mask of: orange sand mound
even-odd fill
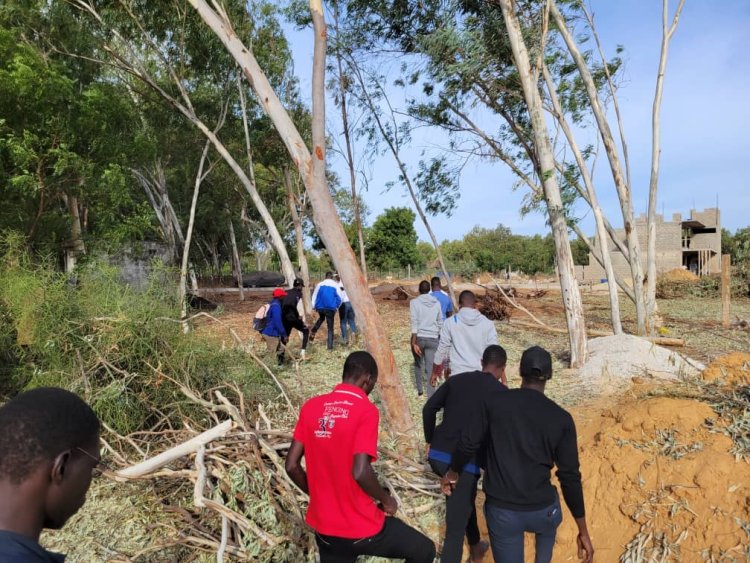
[[[734,352],[719,358],[710,364],[703,373],[702,377],[705,381],[721,383],[729,386],[744,385],[750,385],[750,354],[738,352]]]
[[[642,544],[641,561],[655,555],[658,560],[667,549],[666,560],[699,561],[710,555],[719,558],[721,554],[741,560],[748,555],[744,550],[750,536],[741,526],[750,527],[750,465],[730,455],[731,439],[722,434],[709,432],[703,421],[717,417],[708,405],[692,400],[661,397],[626,399],[617,406],[596,412],[582,408],[573,412],[579,432],[579,445],[588,523],[598,562],[618,561],[629,546],[633,554],[639,539]],[[566,509],[555,550],[554,561],[576,560],[576,526]]]

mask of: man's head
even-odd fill
[[[93,470],[100,460],[99,443],[99,420],[91,408],[75,394],[59,388],[38,388],[17,396],[0,409],[0,484],[7,495],[19,494],[23,505],[43,513],[33,515],[35,519],[42,521],[45,528],[58,529],[81,508],[90,485]]]
[[[333,272],[329,271],[328,271],[326,272],[325,273],[325,279],[332,279],[333,277]]]
[[[359,387],[364,390],[366,394],[370,394],[376,384],[378,376],[378,367],[372,355],[365,351],[355,351],[348,356],[344,364],[342,381]]]
[[[460,293],[459,298],[459,308],[465,308],[463,307],[471,308],[475,308],[477,301],[475,294],[469,290],[465,290]]]
[[[441,285],[441,281],[440,277],[436,276],[431,278],[431,286],[433,291],[440,291],[442,287]]]
[[[496,345],[490,345],[484,351],[481,362],[483,372],[489,373],[499,380],[503,380],[507,361],[507,354],[503,347]]]
[[[430,283],[425,280],[424,280],[420,282],[419,287],[419,294],[422,295],[429,293],[431,288]]]
[[[293,288],[301,288],[305,287],[303,279],[299,278],[296,278],[293,283]]]
[[[522,386],[540,386],[543,388],[545,384],[552,376],[552,362],[551,355],[544,349],[538,346],[533,346],[523,352],[520,364],[520,374],[523,380]]]

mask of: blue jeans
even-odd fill
[[[490,537],[492,551],[495,563],[524,563],[524,532],[535,532],[536,546],[535,563],[547,563],[551,561],[558,526],[562,521],[562,513],[559,498],[553,504],[543,509],[531,511],[523,511],[511,510],[485,503],[485,515]]]
[[[357,334],[357,329],[354,310],[350,302],[345,302],[340,305],[339,312],[342,341],[347,342],[348,338],[348,329],[350,329],[352,334],[353,335]]]

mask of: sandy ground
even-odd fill
[[[683,561],[750,561],[750,464],[729,452],[733,442],[716,427],[723,423],[708,403],[690,398],[692,392],[681,383],[658,385],[649,379],[639,380],[624,393],[600,397],[592,386],[585,385],[574,370],[567,369],[567,336],[513,325],[513,320],[528,320],[522,313],[516,311],[510,321],[497,323],[500,341],[509,355],[509,386],[520,385],[517,367],[523,349],[538,343],[551,351],[555,360],[555,374],[548,388],[548,395],[572,411],[577,425],[589,525],[596,548],[596,561]],[[188,556],[164,552],[135,557],[136,553],[158,540],[165,520],[149,508],[158,510],[158,494],[137,484],[124,486],[106,482],[93,487],[88,504],[64,531],[45,538],[46,544],[70,552],[70,561],[182,561]],[[731,353],[750,351],[750,334],[720,328],[721,306],[718,300],[689,299],[659,302],[668,335],[687,339],[687,346],[681,351],[706,364]],[[309,351],[307,362],[291,363],[278,374],[296,401],[327,390],[339,381],[342,362],[351,349],[338,344],[332,353],[325,350],[324,339],[318,339]],[[375,298],[385,321],[401,379],[408,396],[412,415],[418,425],[422,403],[414,388],[409,349],[408,301],[388,301],[381,296]],[[221,306],[213,315],[261,352],[263,343],[252,329],[252,317],[259,306],[270,298],[270,291],[249,293],[242,304],[236,291],[211,295]],[[735,355],[712,364],[704,374],[705,380],[737,386],[749,382],[750,357]],[[565,327],[558,295],[551,291],[543,299],[520,299],[526,308],[552,326]],[[584,293],[588,327],[602,330],[608,327],[607,295]],[[575,526],[567,510],[556,548],[554,561],[575,561]],[[441,509],[411,520],[439,542]],[[198,329],[211,338],[232,346],[226,327],[203,319]],[[733,313],[750,318],[750,300],[733,304]],[[293,354],[299,349],[299,340],[295,336],[289,345]],[[634,317],[627,303],[623,302],[625,319]]]

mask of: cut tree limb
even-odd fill
[[[141,477],[159,469],[179,458],[198,451],[201,447],[215,439],[225,436],[233,428],[233,422],[229,419],[220,424],[182,443],[140,463],[130,467],[114,472],[115,480],[124,480]]]

